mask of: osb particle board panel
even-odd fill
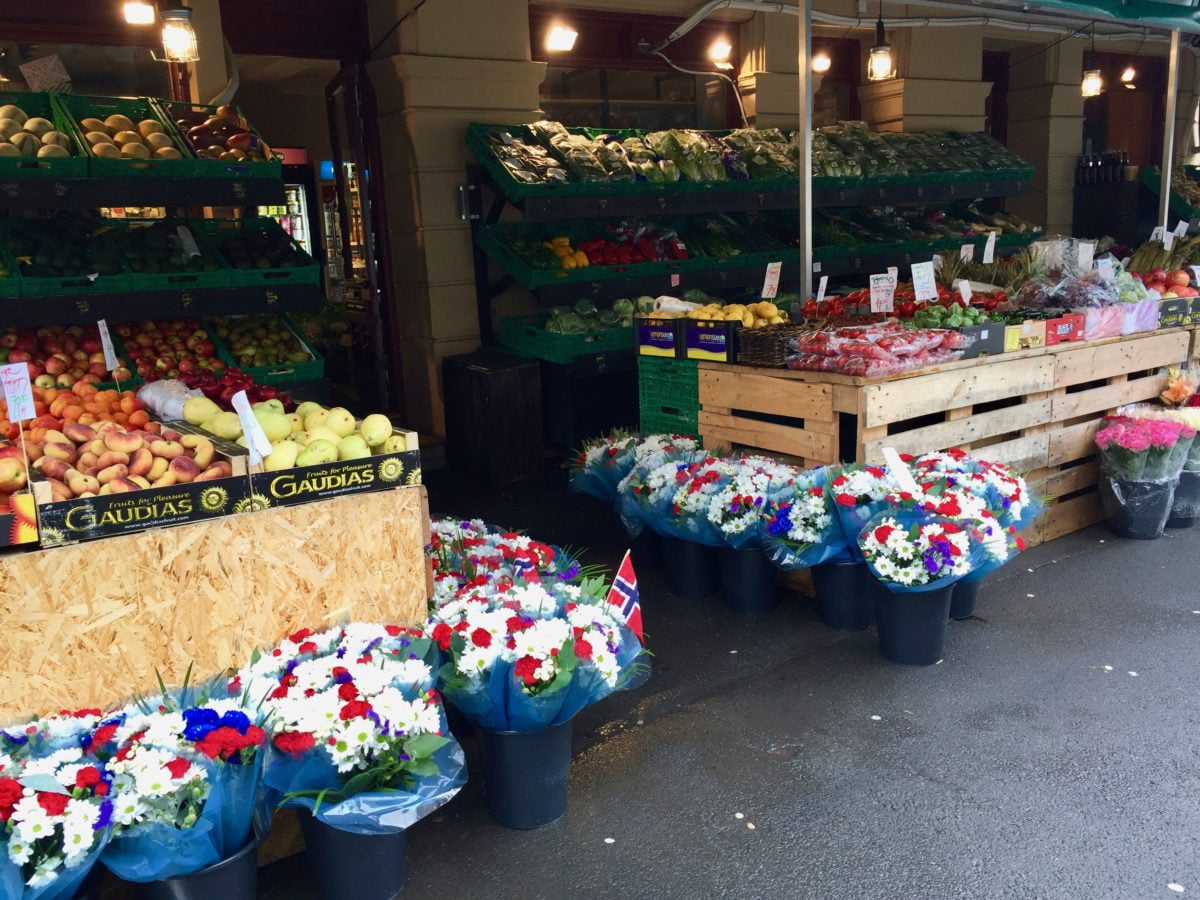
[[[48,550],[0,555],[0,671],[0,723],[67,707],[107,706],[154,687],[156,670],[168,685],[180,682],[190,662],[197,676],[207,676],[247,660],[256,646],[268,645],[299,627],[323,627],[357,619],[409,624],[422,620],[429,591],[423,549],[428,539],[428,504],[423,485],[274,509]]]

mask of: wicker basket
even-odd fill
[[[788,324],[770,325],[757,328],[744,328],[738,331],[738,364],[751,366],[773,368],[786,368],[786,359],[791,352],[790,345],[793,340],[804,333],[815,330],[815,325],[809,324]]]

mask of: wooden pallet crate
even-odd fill
[[[915,454],[958,447],[1026,472],[1033,490],[1051,502],[1030,535],[1034,543],[1059,537],[1099,521],[1102,517],[1097,497],[1093,437],[1101,417],[1124,404],[1155,398],[1165,384],[1161,369],[1182,363],[1193,351],[1197,330],[1180,328],[1091,342],[1070,343],[949,364],[878,380],[819,373],[700,364],[700,431],[706,446],[758,449],[814,466],[842,461],[881,462],[884,446]]]

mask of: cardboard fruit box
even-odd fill
[[[215,440],[214,460],[228,461],[233,473],[231,477],[82,498],[53,501],[49,482],[39,473],[34,474],[31,487],[36,504],[37,522],[41,546],[48,547],[206,520],[244,511],[249,490],[246,474],[245,457],[224,452]],[[183,433],[164,425],[163,433],[173,430]]]
[[[962,334],[966,343],[962,359],[970,359],[985,355],[993,355],[1005,352],[1006,327],[1003,323],[993,322],[987,324],[963,327],[957,330]]]
[[[684,356],[690,359],[732,363],[736,360],[737,350],[737,333],[744,325],[739,321],[684,319]]]
[[[672,317],[650,316],[634,318],[638,355],[669,358],[683,358],[683,324],[685,320]]]

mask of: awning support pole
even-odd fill
[[[799,164],[799,217],[800,283],[801,299],[813,297],[812,246],[813,214],[812,195],[812,65],[812,0],[802,0],[798,16],[799,48],[798,70],[799,86],[799,105],[798,130],[803,139],[800,143]]]
[[[1159,213],[1158,220],[1165,233],[1168,229],[1168,220],[1171,191],[1171,175],[1173,168],[1173,154],[1176,125],[1180,51],[1180,29],[1173,29],[1171,35],[1168,68],[1168,79],[1165,102],[1165,128],[1161,169],[1161,182],[1159,194]]]

